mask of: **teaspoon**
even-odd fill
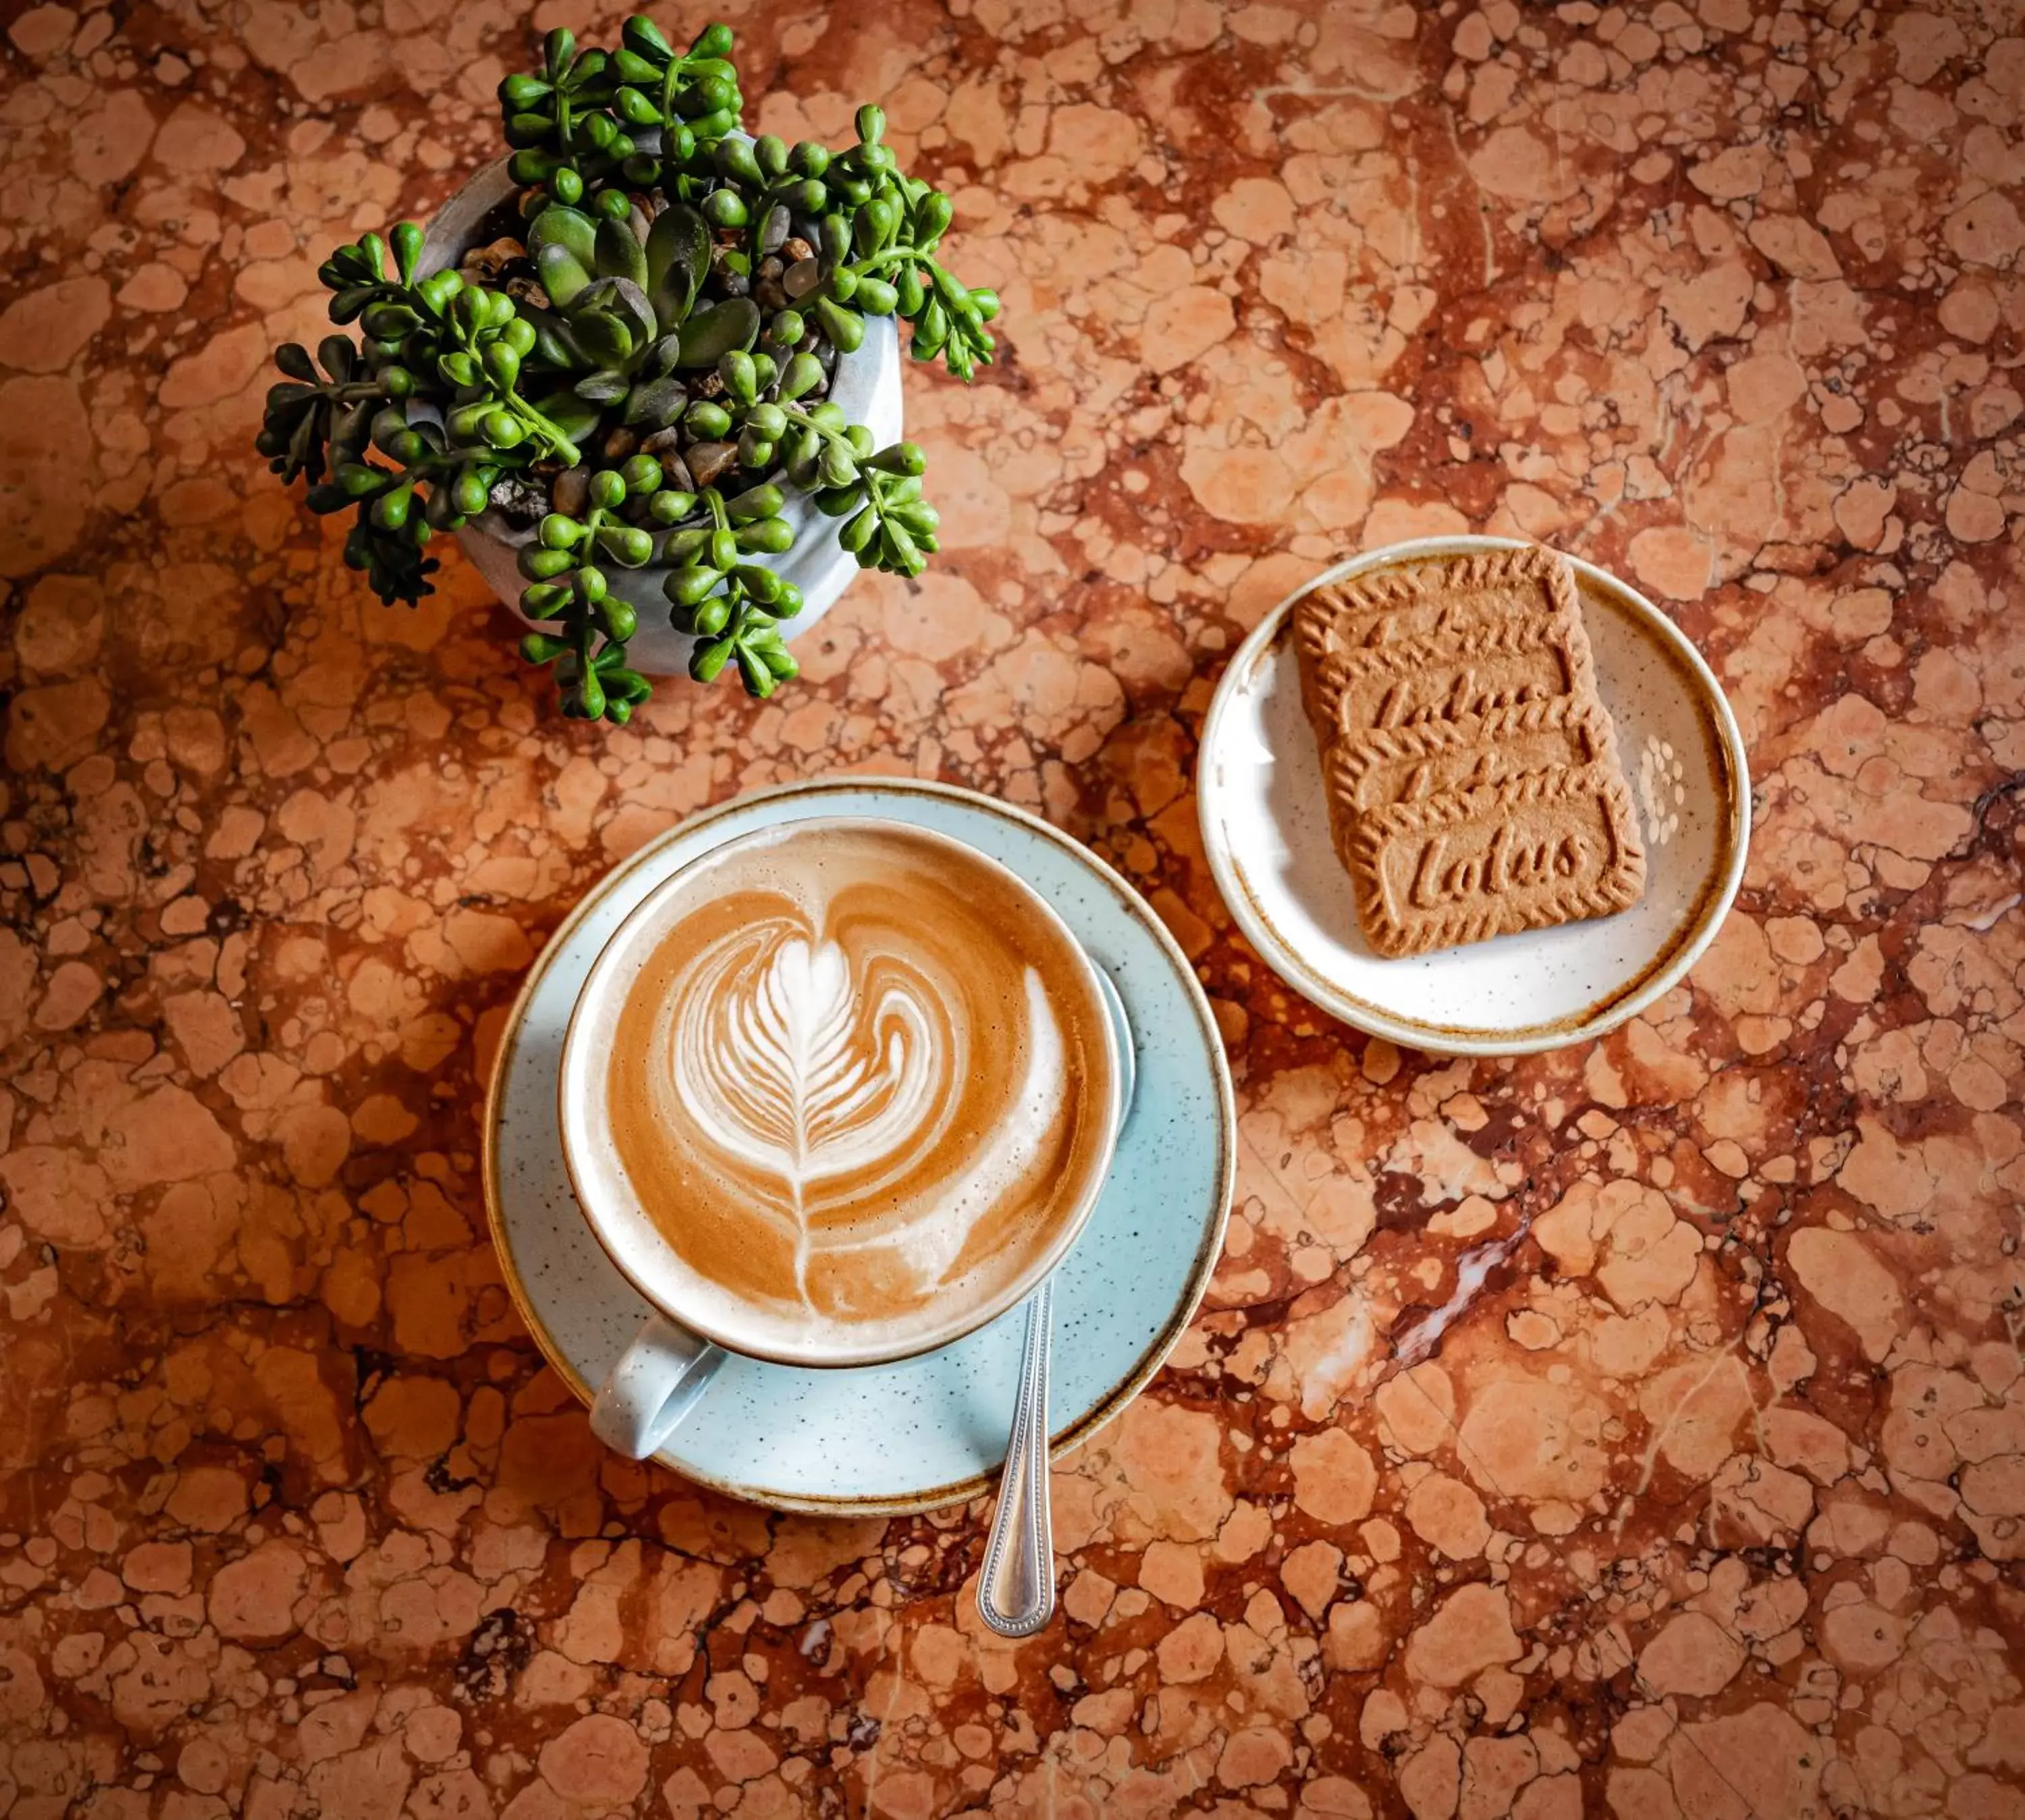
[[[994,1517],[976,1594],[979,1614],[988,1627],[1008,1638],[1023,1638],[1037,1633],[1049,1623],[1055,1607],[1049,1468],[1048,1396],[1052,1337],[1052,1278],[1030,1296],[1016,1406],[1001,1476],[1000,1499]],[[1097,973],[1118,1033],[1119,1127],[1128,1116],[1136,1086],[1136,1062],[1130,1026],[1119,994],[1101,968]]]

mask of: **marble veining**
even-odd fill
[[[250,451],[272,343],[321,332],[316,263],[336,241],[434,207],[496,147],[491,90],[569,8],[428,0],[13,6],[0,77],[0,541],[7,768],[0,798],[0,1809],[10,1820],[884,1814],[1735,1817],[2016,1814],[2025,1804],[2025,1429],[2018,1208],[2025,1192],[2025,920],[2020,920],[2025,22],[1999,4],[1053,0],[730,11],[764,129],[841,138],[861,97],[885,99],[896,149],[953,194],[963,272],[1002,293],[1001,360],[975,385],[910,388],[946,553],[918,583],[865,579],[797,647],[806,679],[770,705],[671,685],[624,730],[567,726],[510,652],[511,620],[454,551],[421,608],[384,610]],[[1139,884],[1199,968],[1228,1041],[1242,1110],[1237,1209],[1210,1300],[1162,1377],[1055,1474],[1060,1613],[1021,1645],[981,1634],[972,1605],[985,1508],[880,1522],[775,1516],[607,1454],[518,1326],[482,1233],[476,1117],[505,1005],[539,944],[600,871],[685,814],[753,786],[843,769],[953,779],[1045,813]],[[1289,589],[1359,547],[1464,530],[1545,538],[1634,582],[1707,654],[1750,748],[1758,830],[1737,908],[1688,980],[1604,1042],[1518,1061],[1438,1062],[1346,1031],[1281,987],[1234,932],[1200,852],[1190,779],[1202,714],[1228,653]],[[1667,813],[1668,755],[1637,752],[1648,823]]]

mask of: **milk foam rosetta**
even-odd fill
[[[707,859],[674,903],[617,1012],[607,1065],[608,1124],[623,1174],[650,1222],[700,1284],[744,1307],[726,1316],[733,1325],[755,1316],[777,1344],[800,1330],[899,1338],[1008,1285],[1081,1208],[1106,1145],[1112,1088],[1098,1004],[1071,941],[993,869],[946,844],[895,828],[832,824]]]

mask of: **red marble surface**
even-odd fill
[[[1274,1814],[1703,1820],[2025,1813],[2025,1414],[2019,781],[2025,757],[2019,365],[2025,31],[2016,6],[1249,4],[979,0],[733,14],[760,123],[838,137],[861,96],[886,96],[899,149],[956,195],[963,270],[1004,292],[1005,358],[970,391],[917,377],[909,395],[949,547],[922,583],[865,582],[810,640],[807,681],[771,706],[671,685],[623,732],[564,726],[465,567],[417,612],[380,609],[250,450],[270,344],[314,330],[327,246],[438,202],[494,145],[491,89],[570,8],[396,0],[10,7],[0,116],[0,543],[6,715],[0,928],[0,1817],[584,1820],[599,1814]],[[1244,1155],[1228,1256],[1171,1370],[1056,1477],[1063,1612],[1022,1646],[981,1637],[970,1605],[983,1511],[855,1524],[773,1516],[605,1454],[516,1322],[482,1233],[474,1113],[505,1004],[545,933],[611,859],[704,803],[839,767],[950,778],[1037,807],[1137,878],[1202,969],[1240,1080]],[[1275,598],[1336,554],[1420,531],[1523,531],[1612,565],[1667,605],[1725,678],[1753,754],[1759,833],[1739,908],[1686,986],[1601,1046],[1517,1062],[1442,1064],[1362,1039],[1292,1000],[1233,934],[1200,856],[1189,776],[1201,714],[1226,653]]]

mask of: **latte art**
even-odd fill
[[[704,1142],[748,1170],[755,1200],[792,1224],[796,1294],[813,1314],[807,1280],[813,1225],[840,1197],[860,1200],[903,1181],[948,1135],[968,1072],[968,1033],[936,985],[901,956],[875,957],[862,981],[854,980],[850,958],[835,940],[810,940],[795,923],[782,923],[728,939],[703,958],[667,1016],[664,1058],[667,1086]],[[895,1242],[923,1277],[938,1280],[967,1231],[964,1211],[1016,1177],[1058,1109],[1062,1039],[1031,969],[1026,976],[1027,1017],[1033,1035],[1025,1076],[1008,1128],[976,1160],[950,1203],[898,1236],[832,1241],[831,1249]]]
[[[700,870],[674,899],[612,1021],[604,1083],[614,1157],[644,1215],[696,1285],[738,1305],[737,1321],[759,1320],[767,1350],[792,1351],[795,1338],[846,1331],[899,1338],[1009,1284],[1083,1207],[1108,1145],[1112,1081],[1101,1004],[1065,930],[1037,916],[1011,880],[951,844],[883,825],[843,825],[740,848]]]
[[[899,1162],[906,1146],[943,1112],[961,1066],[961,1039],[938,1004],[899,967],[873,998],[860,998],[843,950],[830,940],[813,944],[791,925],[722,944],[727,953],[704,958],[671,1013],[670,1085],[706,1138],[781,1181],[799,1204],[812,1185],[859,1167]]]

